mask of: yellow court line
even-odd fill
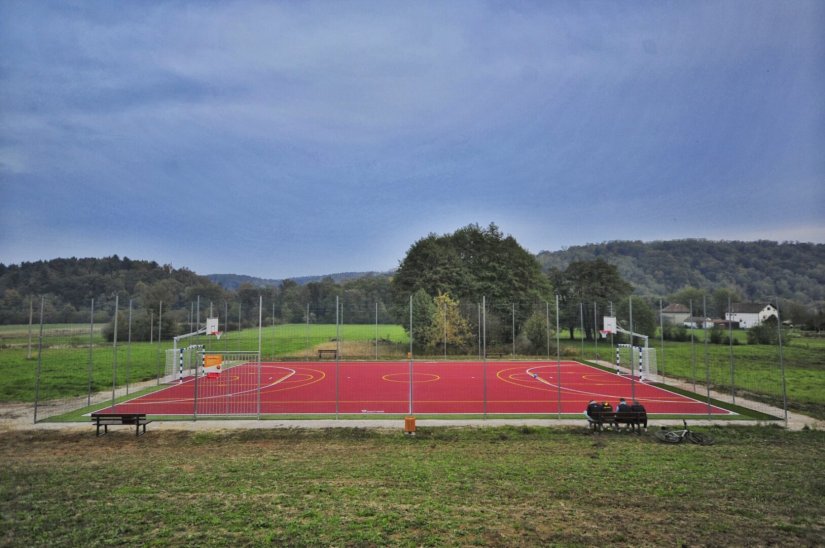
[[[413,383],[436,382],[442,378],[438,375],[429,373],[413,372]],[[409,373],[393,373],[382,376],[382,380],[389,382],[400,383],[409,383]],[[427,376],[431,377],[430,379],[420,380],[415,379],[415,377],[420,375],[423,376]],[[404,376],[403,380],[396,380],[390,377],[395,377],[397,376]]]

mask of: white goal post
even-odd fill
[[[619,344],[616,348],[616,359],[617,365],[630,371],[631,375],[645,381],[659,381],[657,359],[657,352],[655,348],[647,347],[634,346],[627,344]]]
[[[169,383],[176,381],[180,382],[187,377],[201,375],[208,371],[226,371],[237,366],[252,363],[260,363],[260,354],[256,351],[206,351],[202,345],[191,345],[187,347],[170,349],[166,349],[166,362],[165,372],[162,382]]]

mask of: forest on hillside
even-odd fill
[[[572,262],[602,259],[617,266],[622,277],[634,286],[635,294],[647,297],[666,297],[689,287],[711,292],[721,288],[733,290],[749,301],[772,301],[778,298],[811,306],[825,302],[825,244],[763,241],[748,242],[734,241],[711,241],[699,239],[645,242],[637,241],[615,241],[571,247],[559,251],[538,253],[537,258],[545,271],[553,268],[563,270]]]
[[[160,316],[171,325],[163,333],[171,334],[198,315],[198,306],[224,311],[220,315],[236,325],[254,325],[258,322],[257,306],[263,300],[263,322],[335,322],[335,299],[348,303],[347,321],[374,321],[376,314],[384,321],[399,321],[411,294],[423,292],[430,301],[444,294],[464,303],[474,311],[483,297],[498,304],[552,301],[554,293],[560,295],[564,326],[572,330],[582,304],[618,302],[633,293],[655,310],[663,302],[698,302],[707,294],[711,313],[719,317],[729,298],[739,301],[777,302],[799,326],[822,316],[825,299],[825,245],[769,242],[713,242],[702,240],[683,240],[647,243],[626,241],[580,246],[532,256],[493,225],[484,228],[472,224],[449,235],[429,235],[415,243],[397,271],[389,274],[347,274],[347,280],[337,280],[330,276],[306,283],[286,279],[275,286],[248,278],[228,289],[187,269],[123,257],[57,259],[0,266],[0,324],[28,323],[34,301],[47,295],[45,315],[52,322],[74,323],[88,321],[90,305],[102,317],[115,308],[114,295],[148,313],[147,325]]]

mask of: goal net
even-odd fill
[[[257,364],[260,360],[260,354],[256,351],[206,351],[202,345],[193,345],[178,349],[167,349],[166,354],[166,364],[163,382],[169,382],[178,381],[186,378],[209,373],[220,373],[245,364]]]
[[[649,348],[626,345],[618,345],[617,350],[620,366],[632,372],[633,375],[647,381],[659,381],[657,361],[657,352],[655,348]]]

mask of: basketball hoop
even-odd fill
[[[209,334],[215,336],[217,340],[220,340],[222,333],[221,331],[214,331]]]
[[[600,330],[599,332],[600,334],[602,339],[605,339],[610,332],[607,330]]]

